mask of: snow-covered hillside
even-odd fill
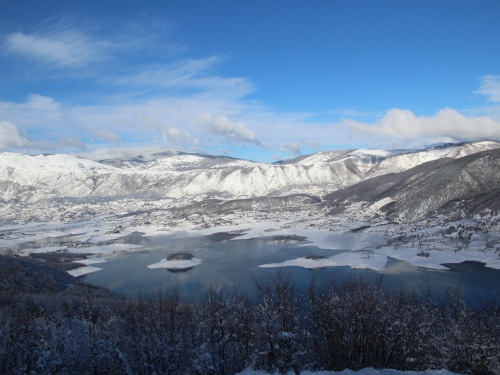
[[[431,161],[444,158],[451,158],[456,159],[476,153],[500,147],[500,143],[495,141],[481,141],[453,145],[455,144],[435,147],[417,152],[402,153],[388,157],[381,161],[379,165],[370,172],[370,177],[378,176],[390,173],[402,172],[421,164]]]
[[[500,142],[482,141],[434,148],[416,152],[395,154],[381,150],[349,150],[317,153],[278,164],[268,164],[230,158],[177,152],[163,152],[143,157],[105,159],[97,161],[71,155],[42,155],[32,156],[9,153],[0,153],[0,200],[11,203],[16,202],[33,203],[59,198],[74,198],[97,197],[113,198],[130,196],[153,198],[201,198],[212,197],[226,199],[287,195],[293,193],[305,193],[319,195],[352,185],[372,177],[405,170],[428,161],[446,157],[457,158],[477,152],[500,147]]]
[[[456,202],[462,202],[461,215],[468,216],[485,212],[497,212],[500,204],[498,192],[500,191],[500,149],[493,149],[480,152],[454,159],[448,157],[430,161],[402,172],[378,176],[324,196],[323,198],[333,209],[332,214],[340,213],[349,206],[355,203],[363,203],[362,209],[366,211],[369,207],[377,206],[389,217],[396,221],[411,222],[442,210],[455,211]]]

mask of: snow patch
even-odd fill
[[[69,253],[86,254],[106,254],[113,253],[119,251],[125,251],[142,248],[143,246],[139,245],[125,244],[109,244],[111,245],[97,246],[89,247],[73,248],[69,248],[68,251]]]
[[[393,258],[406,261],[414,266],[433,269],[449,269],[442,265],[447,263],[456,264],[468,261],[476,261],[485,264],[486,267],[500,269],[500,260],[497,253],[492,252],[470,251],[457,251],[459,252],[451,251],[427,250],[425,252],[426,256],[418,256],[419,250],[401,250],[387,247],[379,250],[381,253]]]
[[[261,268],[276,268],[294,266],[310,269],[317,269],[329,267],[348,266],[354,269],[369,269],[379,271],[383,270],[387,262],[387,257],[383,254],[357,251],[355,252],[346,252],[330,257],[316,260],[312,259],[300,258],[290,260],[280,263],[268,264],[260,265]]]
[[[173,260],[169,261],[165,259],[163,259],[159,262],[154,264],[149,265],[148,268],[153,269],[157,268],[176,269],[184,269],[191,268],[198,265],[202,262],[202,260],[197,258],[191,258],[193,259],[185,260]]]
[[[369,209],[374,210],[378,210],[382,207],[392,202],[394,200],[390,197],[386,197],[376,202],[369,206]]]
[[[82,267],[67,271],[71,276],[78,277],[82,276],[101,270],[101,268],[89,266],[85,266],[87,267]]]
[[[368,156],[375,156],[380,158],[384,158],[389,156],[392,155],[392,152],[385,150],[375,150],[363,149],[359,149],[350,154],[353,156],[363,157]]]

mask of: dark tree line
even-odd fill
[[[234,374],[248,367],[283,373],[290,371],[359,369],[369,367],[405,370],[446,369],[459,373],[496,374],[500,373],[500,308],[495,298],[484,299],[474,307],[463,299],[458,290],[449,290],[446,300],[437,302],[429,296],[402,288],[388,291],[379,284],[373,286],[360,279],[330,280],[311,285],[307,291],[298,290],[288,276],[279,271],[270,279],[256,282],[257,297],[254,301],[248,296],[237,293],[228,293],[212,285],[201,304],[180,303],[178,293],[159,293],[155,296],[132,299],[106,298],[89,294],[81,296],[62,293],[32,294],[26,293],[14,294],[5,292],[0,295],[0,374]]]

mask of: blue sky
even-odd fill
[[[350,148],[414,148],[441,142],[500,138],[500,1],[484,1],[237,1],[19,1],[3,0],[0,4],[0,150],[22,152],[93,152],[131,148],[165,148],[219,154],[268,162],[323,150]]]

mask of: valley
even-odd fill
[[[4,153],[0,156],[2,196],[0,239],[0,252],[25,255],[44,252],[84,254],[89,258],[101,258],[121,252],[140,250],[140,246],[125,242],[123,238],[134,233],[147,237],[166,236],[180,238],[238,231],[233,240],[275,236],[303,235],[312,246],[345,252],[321,259],[285,259],[281,262],[260,265],[264,267],[298,266],[313,269],[341,266],[382,271],[390,258],[406,261],[413,266],[434,269],[448,269],[445,265],[470,261],[480,262],[491,268],[500,269],[500,143],[489,141],[442,146],[413,152],[355,150],[324,152],[271,165],[267,165],[229,158],[170,152],[158,153],[155,159],[144,160],[140,157],[94,161],[67,155],[31,156]],[[100,270],[91,260],[72,273],[79,276]]]
[[[33,156],[1,153],[0,288],[5,337],[3,368],[28,365],[54,374],[71,365],[77,372],[130,373],[170,372],[175,373],[231,373],[267,369],[271,373],[298,370],[385,368],[422,370],[436,367],[462,373],[498,369],[498,303],[500,272],[500,143],[487,141],[443,146],[414,152],[348,151],[321,153],[271,165],[256,165],[250,162],[176,153],[161,154],[145,163],[124,159],[98,162],[69,155]],[[277,355],[269,357],[269,342]],[[231,334],[214,337],[213,331]],[[154,353],[168,353],[143,360]],[[330,331],[333,316],[337,328]],[[336,348],[332,357],[329,342]],[[154,170],[161,163],[166,170]],[[463,361],[464,351],[471,355]]]

